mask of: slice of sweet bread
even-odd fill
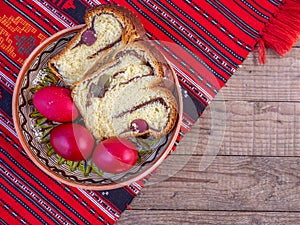
[[[165,135],[171,131],[177,119],[177,102],[172,92],[172,74],[173,72],[169,65],[159,51],[147,43],[135,42],[128,45],[118,52],[111,58],[111,62],[103,66],[80,82],[73,88],[72,95],[74,101],[84,119],[85,125],[93,134],[96,138],[101,140],[115,136],[139,136],[147,134],[155,137],[159,137]]]
[[[86,26],[79,31],[65,47],[61,52],[48,61],[48,65],[65,83],[72,86],[75,83],[84,78],[85,75],[94,71],[107,61],[110,55],[116,50],[131,42],[144,37],[145,31],[139,19],[130,11],[123,7],[115,5],[102,5],[86,11],[85,22]]]

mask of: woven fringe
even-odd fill
[[[286,53],[294,46],[297,41],[300,34],[300,0],[286,0],[280,8],[278,12],[270,20],[262,32],[261,37],[258,41],[259,53],[259,62],[263,65],[266,61],[266,48],[272,49],[281,56],[282,56]]]

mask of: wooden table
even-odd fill
[[[267,51],[267,63],[259,66],[256,52],[251,53],[240,69],[235,74],[195,125],[192,131],[186,135],[178,148],[157,171],[151,181],[134,200],[131,205],[132,210],[126,210],[118,224],[122,225],[145,224],[149,225],[172,224],[180,225],[187,224],[220,224],[224,225],[251,224],[274,224],[296,225],[300,223],[300,57],[300,41],[283,59],[271,51]],[[226,118],[226,125],[221,121],[222,116]]]

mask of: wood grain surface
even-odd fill
[[[259,66],[256,52],[250,54],[241,67],[217,96],[191,130],[183,139],[176,151],[160,166],[149,182],[131,204],[131,210],[126,210],[122,215],[118,224],[123,225],[145,224],[150,225],[184,225],[194,224],[205,225],[239,225],[250,224],[260,225],[264,224],[300,225],[300,99],[300,42],[284,57],[280,57],[270,50],[267,51],[267,63]]]

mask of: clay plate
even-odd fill
[[[87,175],[83,174],[82,170],[76,168],[70,171],[70,165],[66,163],[58,164],[58,159],[57,154],[47,155],[48,149],[44,143],[41,143],[34,130],[37,121],[30,116],[34,110],[34,106],[30,103],[33,94],[30,90],[36,85],[34,82],[41,70],[47,67],[47,61],[59,52],[78,31],[84,25],[80,25],[75,27],[63,30],[50,37],[35,49],[25,62],[19,74],[14,91],[13,100],[13,117],[16,130],[21,143],[23,147],[33,162],[43,171],[53,178],[59,181],[72,186],[77,187],[94,190],[107,190],[122,187],[143,178],[149,174],[160,165],[170,152],[174,144],[179,133],[182,116],[182,98],[180,88],[177,77],[174,77],[176,86],[174,95],[178,98],[179,114],[178,119],[175,127],[171,133],[165,137],[161,138],[153,147],[152,153],[142,157],[140,162],[130,170],[125,173],[115,175],[103,173],[100,177],[98,173],[92,171]]]

